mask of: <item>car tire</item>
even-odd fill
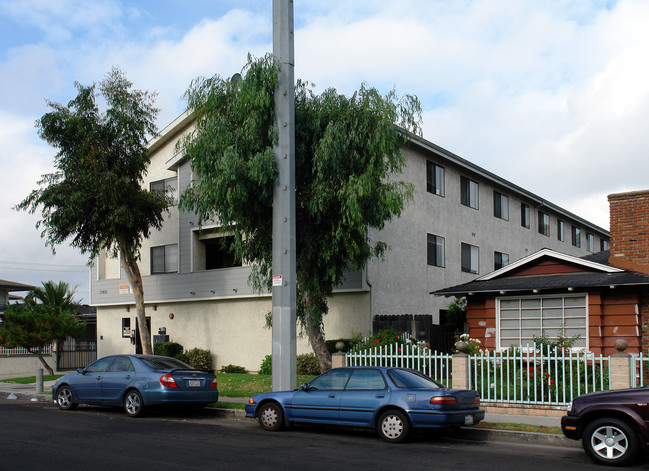
[[[284,423],[283,412],[279,404],[273,402],[269,402],[264,404],[260,407],[258,417],[259,419],[259,423],[264,430],[273,431],[282,430]]]
[[[388,410],[380,416],[377,426],[377,430],[382,439],[391,443],[401,443],[407,439],[410,429],[410,425],[407,416],[402,412],[398,410]]]
[[[629,425],[621,420],[613,418],[600,418],[590,423],[585,427],[582,439],[582,444],[585,451],[592,460],[597,463],[612,466],[621,466],[628,465],[636,458],[638,450],[638,439],[637,435]]]
[[[124,409],[126,413],[129,417],[138,417],[143,415],[144,411],[144,403],[141,394],[135,389],[127,391],[124,400]]]
[[[72,410],[76,409],[78,404],[74,402],[73,394],[69,386],[65,385],[59,388],[57,392],[57,404],[60,410]]]

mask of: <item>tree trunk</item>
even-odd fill
[[[39,346],[36,353],[40,361],[47,371],[48,371],[49,375],[53,375],[54,373],[53,369],[51,368],[45,360],[42,353],[42,348],[40,347]]]
[[[307,314],[307,318],[305,323],[308,337],[314,353],[319,364],[322,373],[331,369],[332,365],[331,355],[326,346],[325,340],[322,334],[321,325],[322,324],[313,322],[311,316]]]
[[[153,354],[150,338],[150,334],[146,322],[144,299],[142,279],[137,260],[135,256],[129,256],[122,246],[120,249],[120,256],[121,264],[125,271],[135,299],[136,313],[140,337],[143,353],[147,355]]]

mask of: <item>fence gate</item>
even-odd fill
[[[57,370],[75,370],[78,368],[83,368],[97,359],[97,332],[96,319],[91,320],[87,319],[85,332],[77,338],[67,337],[64,341],[59,343],[57,347]]]

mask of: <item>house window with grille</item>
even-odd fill
[[[499,348],[505,349],[514,346],[533,346],[535,337],[546,336],[550,339],[555,339],[561,335],[568,337],[579,337],[573,346],[575,348],[588,348],[587,313],[587,295],[549,295],[547,296],[531,297],[497,298],[497,320],[498,326]]]

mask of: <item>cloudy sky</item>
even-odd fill
[[[318,91],[330,86],[350,95],[363,81],[386,92],[395,87],[399,94],[416,94],[422,102],[425,138],[603,227],[609,228],[607,194],[649,188],[649,141],[646,127],[649,120],[649,2],[642,0],[484,0],[295,0],[295,75],[315,83]],[[55,256],[45,247],[32,215],[11,209],[35,188],[40,175],[51,171],[54,151],[39,140],[33,122],[48,110],[44,100],[66,103],[75,96],[74,81],[87,85],[102,79],[114,64],[120,66],[137,88],[158,92],[160,129],[185,110],[182,95],[195,76],[230,75],[241,70],[248,53],[259,56],[272,51],[272,0],[56,0],[0,0],[0,279],[36,284],[50,279],[78,285],[78,298],[88,302],[88,274],[85,257],[67,246],[59,246]]]

